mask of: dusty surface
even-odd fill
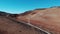
[[[18,22],[14,20],[9,19],[8,17],[0,16],[0,34],[47,34],[33,27],[27,25],[20,22]]]
[[[18,21],[22,21],[30,23],[43,29],[52,33],[53,34],[60,34],[60,8],[48,8],[50,9],[40,10],[36,10],[26,15],[22,16],[18,16],[17,19]]]

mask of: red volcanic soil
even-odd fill
[[[21,15],[17,17],[17,21],[21,21],[29,23],[41,28],[47,31],[52,33],[53,34],[60,34],[60,8],[47,8],[49,9],[39,10],[33,10],[32,12],[25,15],[25,13],[22,17]]]

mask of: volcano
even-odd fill
[[[5,13],[7,12],[0,11],[0,34],[60,34],[60,7],[52,7],[48,8],[40,8],[32,10],[27,11],[23,13],[17,14]]]

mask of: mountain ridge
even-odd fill
[[[43,29],[44,30],[53,34],[60,34],[60,5],[59,7],[55,7],[45,8],[41,9],[40,7],[40,9],[36,9],[24,12],[25,13],[16,14],[12,14],[4,12],[0,12],[0,16],[9,17],[13,19],[17,19],[15,20],[19,22],[21,21],[26,23],[31,24],[38,27]]]

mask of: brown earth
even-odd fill
[[[17,17],[17,21],[21,21],[32,24],[38,27],[42,28],[42,29],[52,33],[53,34],[60,34],[60,8],[47,8],[49,9],[38,10],[34,10],[30,13],[26,13],[26,16],[24,13],[21,17],[21,15]]]
[[[56,8],[51,8],[37,9],[33,10],[25,12],[26,13],[18,14],[13,14],[2,12],[0,12],[0,34],[47,34],[47,33],[43,31],[51,32],[49,33],[54,34],[60,34],[60,8],[54,7]],[[39,28],[33,27],[36,26],[44,30],[44,31],[38,29]],[[28,25],[31,24],[35,26]],[[24,23],[23,24],[23,22],[24,22]]]
[[[0,13],[0,34],[48,34],[38,29],[31,26],[27,24],[24,24],[25,23],[19,22],[15,20],[16,14],[13,15],[13,14],[12,15],[10,14],[9,15],[8,14]],[[8,16],[7,16],[8,15]],[[14,18],[13,17],[14,17]]]

